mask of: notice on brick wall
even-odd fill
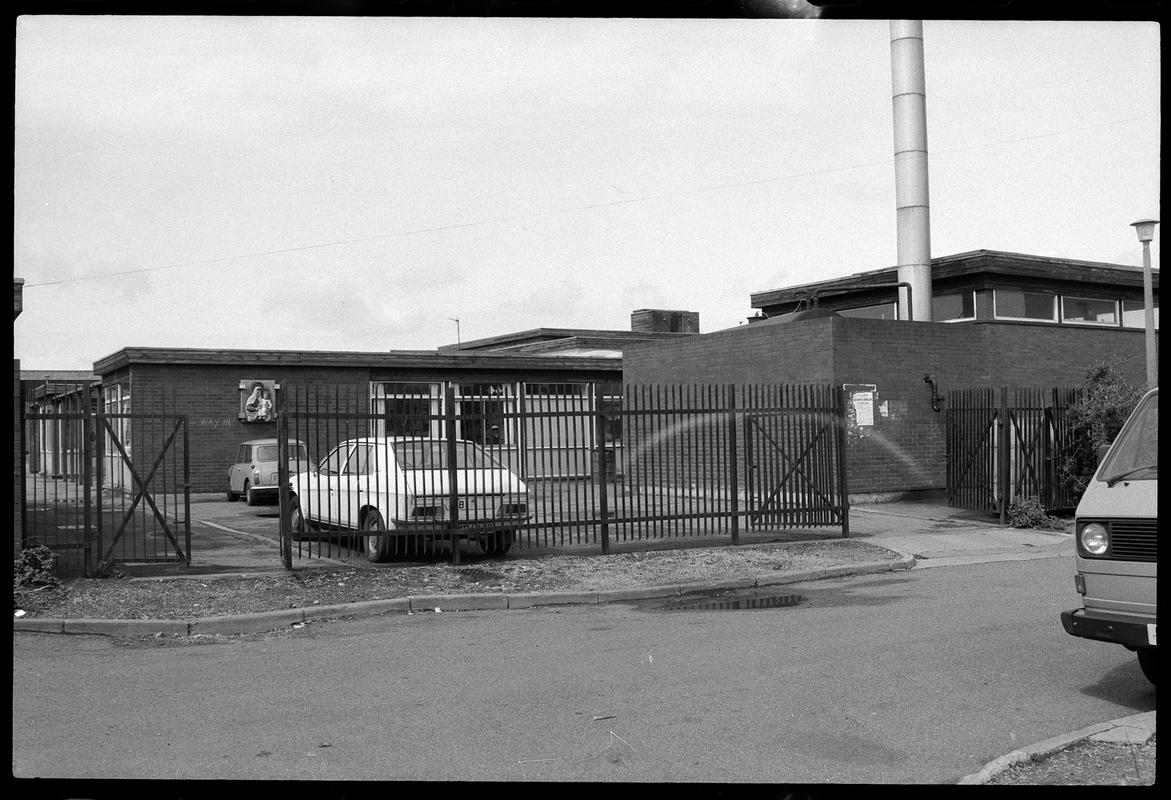
[[[875,411],[877,396],[876,385],[870,384],[844,384],[843,388],[847,396],[847,411],[852,426],[863,427],[873,427],[875,423]]]

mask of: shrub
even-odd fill
[[[115,562],[108,560],[103,560],[98,565],[94,573],[94,577],[98,579],[118,579],[125,578],[126,574],[122,570],[118,568]]]
[[[1144,393],[1144,389],[1125,382],[1114,367],[1107,363],[1098,363],[1087,369],[1079,398],[1065,411],[1070,438],[1058,465],[1059,478],[1066,489],[1075,497],[1080,497],[1097,467],[1097,452],[1099,448],[1112,442]]]
[[[1060,519],[1047,513],[1038,497],[1017,497],[1012,499],[1008,507],[1006,516],[1009,523],[1016,528],[1023,528],[1057,530],[1066,530],[1066,524]]]
[[[55,586],[60,583],[54,573],[58,558],[54,552],[44,545],[23,549],[18,560],[14,561],[14,588],[26,588],[48,586]]]

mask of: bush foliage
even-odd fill
[[[1080,396],[1066,411],[1070,435],[1070,444],[1058,466],[1060,480],[1073,495],[1079,497],[1087,486],[1098,464],[1097,452],[1100,447],[1111,443],[1145,392],[1143,388],[1125,382],[1115,368],[1109,363],[1097,363],[1088,368],[1085,375]]]
[[[1038,497],[1016,497],[1011,501],[1007,510],[1007,520],[1014,528],[1024,528],[1058,530],[1064,531],[1067,524],[1060,519],[1047,513]]]
[[[60,584],[54,573],[57,561],[57,555],[46,546],[41,545],[21,550],[19,559],[14,562],[14,588],[32,588],[46,586],[54,586]]]

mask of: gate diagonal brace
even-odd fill
[[[1018,412],[1023,409],[1014,409],[1009,416],[1016,441],[1020,447],[1022,468],[1016,476],[1016,486],[1017,494],[1021,494],[1028,478],[1032,479],[1034,485],[1041,485],[1033,463],[1033,455],[1038,452],[1041,440],[1041,435],[1047,428],[1044,422],[1037,425],[1030,441],[1026,442],[1022,432],[1022,425]]]
[[[761,505],[761,509],[768,507],[776,499],[795,472],[805,479],[806,483],[812,487],[815,494],[822,500],[829,504],[828,507],[832,512],[838,508],[833,504],[833,499],[818,489],[816,483],[800,468],[802,463],[825,433],[830,429],[830,425],[822,426],[817,433],[809,442],[796,459],[790,459],[777,442],[752,417],[751,420],[754,428],[756,428],[790,466],[777,485],[765,499]]]
[[[103,558],[107,558],[113,551],[124,532],[140,500],[144,500],[150,507],[155,517],[160,523],[167,538],[175,548],[178,555],[182,558],[186,557],[171,530],[165,518],[158,509],[151,496],[147,492],[147,488],[153,479],[167,452],[173,444],[182,422],[177,420],[145,480],[140,477],[130,457],[110,425],[109,420],[103,418],[102,422],[110,434],[111,439],[118,449],[138,488],[135,493],[130,507],[125,514],[120,525]]]

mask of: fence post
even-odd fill
[[[733,545],[738,545],[740,541],[739,521],[738,453],[735,392],[735,384],[727,384],[725,388],[727,395],[727,431],[729,439],[728,453],[731,519],[731,540]]]
[[[104,411],[94,416],[94,438],[95,490],[96,542],[95,558],[100,562],[103,551],[104,512],[103,495],[103,489],[105,476],[104,453],[105,428],[107,418]]]
[[[1008,401],[1008,387],[1001,387],[1001,396],[998,431],[999,439],[997,471],[997,480],[999,492],[999,523],[1002,527],[1007,524],[1008,493],[1010,481],[1011,460],[1010,455],[1012,449]]]
[[[595,479],[598,496],[598,505],[601,522],[601,549],[603,554],[609,553],[610,545],[609,539],[607,478],[605,436],[605,422],[602,406],[602,394],[600,382],[593,382],[593,396],[595,419],[595,451],[597,455],[596,461],[598,466],[595,475]]]
[[[90,440],[93,436],[93,414],[91,396],[92,389],[83,394],[85,406],[82,421],[82,480],[84,488],[83,515],[84,545],[84,577],[90,577],[93,554],[92,547],[93,543],[92,516],[92,469],[90,461],[94,450]]]
[[[183,475],[184,497],[184,544],[186,565],[190,566],[191,558],[191,539],[190,474],[189,421],[188,415],[182,415],[183,435]]]
[[[841,506],[842,538],[849,538],[849,508],[846,458],[846,430],[847,418],[846,393],[843,386],[839,385],[833,387],[837,419],[835,420],[838,482],[841,495]]]
[[[283,565],[286,570],[292,570],[291,551],[292,547],[291,524],[291,506],[289,501],[290,489],[288,431],[288,407],[287,401],[279,411],[278,440],[278,469],[279,535],[280,549]]]
[[[452,550],[451,563],[456,565],[460,564],[460,544],[457,532],[459,521],[457,476],[456,459],[455,393],[454,386],[450,384],[445,389],[445,405],[444,414],[446,455],[448,464],[448,505],[449,509],[448,520],[450,540]]]

